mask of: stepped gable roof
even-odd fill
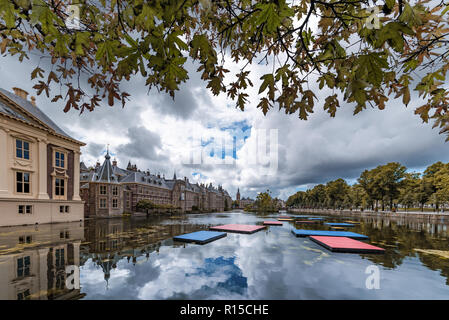
[[[8,116],[13,117],[26,122],[32,125],[36,125],[36,123],[42,127],[44,127],[58,135],[62,136],[71,140],[81,145],[85,145],[85,144],[71,137],[52,121],[44,112],[34,105],[29,101],[10,92],[0,87],[0,96],[9,100],[13,102],[17,106],[22,110],[16,110],[7,104],[0,101],[0,113],[6,114]]]

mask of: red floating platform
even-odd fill
[[[263,224],[266,225],[270,225],[281,226],[283,225],[282,222],[276,221],[264,221]]]
[[[229,224],[225,225],[222,225],[208,228],[211,230],[225,231],[230,232],[243,233],[250,234],[261,230],[267,228],[264,226],[253,225],[233,224]]]
[[[384,253],[385,249],[381,248],[359,241],[346,237],[319,236],[310,236],[309,238],[313,241],[329,250],[333,252],[358,253]]]

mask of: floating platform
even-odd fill
[[[361,224],[361,222],[353,221],[345,221],[345,223],[359,224]]]
[[[343,227],[331,227],[332,230],[336,230],[341,231],[346,229]]]
[[[278,216],[278,218],[290,219],[293,217],[289,216]]]
[[[296,220],[295,223],[298,224],[314,224],[319,223],[319,221],[309,220]]]
[[[337,227],[354,227],[355,225],[351,223],[323,223],[326,225]]]
[[[266,225],[281,226],[283,225],[283,223],[278,221],[264,221],[263,224]]]
[[[223,231],[239,233],[251,234],[266,228],[265,226],[252,225],[236,224],[229,224],[225,225],[222,225],[208,228],[211,230],[219,231]]]
[[[224,237],[227,235],[225,232],[207,231],[199,231],[191,233],[173,237],[173,240],[178,241],[187,242],[191,242],[199,244],[204,244]]]
[[[315,230],[295,229],[291,231],[294,234],[298,237],[319,236],[327,236],[342,237],[346,237],[354,239],[358,239],[365,240],[370,238],[368,236],[352,232],[344,231],[337,231]]]
[[[310,236],[309,238],[313,241],[329,250],[333,252],[356,253],[384,253],[385,249],[378,247],[359,241],[346,237],[320,236]]]
[[[279,218],[276,220],[281,221],[294,221],[294,219],[290,218]]]
[[[324,218],[318,217],[308,217],[309,220],[316,220],[320,221],[324,220]]]

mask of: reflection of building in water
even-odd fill
[[[5,248],[0,250],[0,300],[12,300],[35,299],[39,300],[54,299],[78,299],[83,297],[79,289],[66,289],[66,266],[80,266],[80,245],[83,238],[83,224],[78,223],[45,225],[37,227],[32,226],[26,227],[18,227],[0,228],[0,241]],[[79,279],[74,279],[74,286],[79,288]]]
[[[136,264],[138,258],[143,257],[148,261],[151,253],[158,253],[161,246],[167,245],[174,246],[182,246],[186,244],[174,244],[171,237],[181,234],[196,231],[206,226],[182,224],[174,224],[166,225],[158,223],[159,219],[155,219],[154,224],[149,224],[146,219],[139,220],[137,219],[128,220],[116,219],[103,219],[101,220],[92,220],[86,221],[85,244],[80,247],[80,262],[82,266],[90,259],[98,265],[103,271],[107,286],[112,271],[117,268],[118,261],[126,259],[128,263]]]

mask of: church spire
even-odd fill
[[[107,144],[107,155],[106,153],[105,159],[109,160],[110,159],[109,150],[109,144]]]

